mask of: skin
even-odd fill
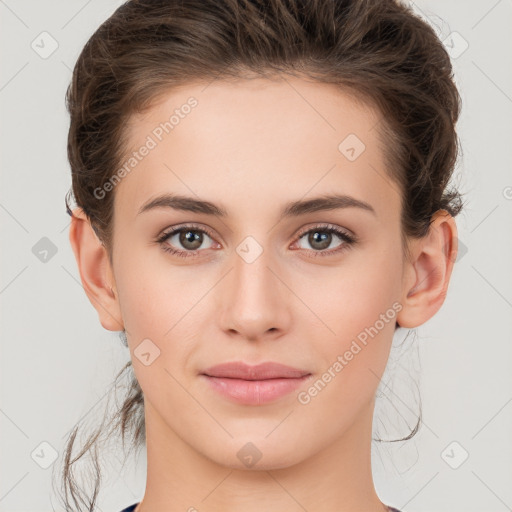
[[[371,469],[372,418],[376,391],[387,362],[397,320],[402,327],[415,328],[430,319],[444,302],[457,250],[456,222],[445,210],[435,214],[428,236],[410,241],[411,259],[406,259],[400,245],[400,197],[397,185],[387,177],[376,126],[380,115],[333,86],[289,77],[284,80],[261,79],[186,85],[168,92],[144,114],[133,117],[129,129],[131,147],[138,148],[155,127],[193,96],[199,103],[115,188],[113,264],[80,208],[75,209],[69,237],[77,261],[83,286],[105,329],[119,331],[125,327],[134,370],[145,397],[148,471],[146,493],[136,512],[212,511],[383,512],[387,510],[375,491]],[[348,349],[361,331],[373,325],[396,302],[402,308],[307,405],[297,401],[298,392],[310,388],[311,381],[275,402],[258,406],[238,405],[217,394],[197,375],[203,369],[222,362],[240,360],[253,364],[271,360],[309,371],[315,381]],[[196,257],[182,258],[167,253],[154,241],[166,228],[190,222],[212,231],[215,236],[204,235]],[[309,213],[280,220],[279,213],[287,202],[333,193],[350,195],[371,204],[376,214],[354,207]],[[163,207],[136,215],[141,205],[165,191],[214,202],[229,212],[226,218]],[[359,241],[339,254],[331,252],[344,243],[335,233],[326,249],[298,232],[327,222],[356,235]],[[352,163],[337,148],[349,133],[354,133],[367,147]],[[264,251],[250,264],[235,250],[248,235],[254,238]],[[146,337],[161,351],[148,367],[133,353]],[[263,455],[254,467],[248,468],[236,455],[250,441]],[[174,236],[163,243],[183,251],[198,247]],[[332,255],[314,257],[321,250]]]

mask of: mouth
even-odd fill
[[[240,361],[234,361],[221,364],[211,367],[203,371],[202,374],[212,377],[240,379],[247,380],[260,380],[290,378],[301,378],[311,373],[308,371],[304,370],[274,362],[269,362],[263,363],[253,366]]]
[[[229,362],[209,368],[200,373],[200,377],[207,381],[211,388],[225,398],[238,404],[251,405],[261,405],[273,402],[287,395],[312,377],[311,372],[272,362],[251,366],[241,362]]]

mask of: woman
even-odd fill
[[[68,143],[74,201],[70,239],[85,290],[105,330],[121,331],[132,358],[125,368],[132,378],[131,387],[114,423],[122,434],[133,433],[133,445],[146,444],[148,465],[145,496],[124,512],[217,511],[397,511],[380,500],[374,488],[370,459],[375,395],[397,328],[415,328],[430,319],[443,305],[457,251],[456,216],[462,208],[459,192],[446,189],[457,158],[458,142],[455,127],[461,106],[448,55],[432,29],[402,4],[389,0],[252,0],[143,0],[123,3],[89,40],[76,63],[67,99],[71,120]],[[100,482],[99,471],[94,493],[84,495],[73,480],[71,456],[76,430],[68,443],[64,471],[66,510],[93,510]],[[87,443],[82,454],[94,448],[97,435]]]

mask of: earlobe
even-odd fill
[[[457,240],[457,229],[454,218],[445,210],[440,210],[433,215],[428,235],[423,238],[415,241],[411,261],[406,262],[403,284],[402,309],[398,315],[397,320],[401,327],[412,328],[421,325],[431,318],[441,307],[445,299],[458,248]]]
[[[73,212],[69,234],[69,238],[77,263],[83,287],[91,303],[98,313],[100,322],[105,329],[112,331],[119,331],[124,328],[117,296],[115,292],[115,283],[107,252],[105,248],[94,231],[89,220],[81,208],[75,208]]]

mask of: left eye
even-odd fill
[[[315,227],[301,233],[298,238],[298,242],[304,238],[314,248],[308,251],[314,256],[328,256],[339,252],[353,245],[356,241],[355,237],[336,227],[331,225]],[[204,229],[196,226],[184,226],[170,230],[162,234],[157,240],[164,250],[180,257],[193,257],[198,256],[199,250],[203,243],[205,234],[208,238],[213,239],[213,235]],[[342,241],[334,249],[328,251],[324,250],[331,245],[333,238],[333,234]],[[173,245],[168,242],[177,236],[177,241],[186,250],[175,249]],[[212,244],[205,248],[212,248]]]
[[[336,245],[335,248],[340,246],[353,244],[354,240],[351,236],[344,232],[333,227],[319,227],[307,231],[299,237],[299,241],[305,239],[315,250],[315,252],[323,251],[329,247],[333,240],[333,234],[342,241]],[[337,251],[328,251],[331,253]]]
[[[319,225],[302,232],[299,235],[299,241],[304,238],[315,249],[306,251],[311,257],[322,257],[335,256],[339,255],[346,250],[352,247],[356,244],[357,240],[356,236],[350,234],[334,225],[329,224],[327,225]],[[333,233],[337,237],[342,240],[333,250],[324,250],[331,245]]]

